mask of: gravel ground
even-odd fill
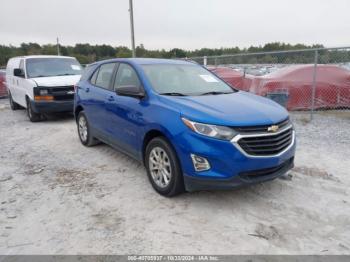
[[[144,168],[135,161],[106,145],[101,145],[91,148],[83,147],[79,142],[74,121],[71,116],[54,117],[48,121],[37,123],[29,122],[23,110],[12,112],[6,100],[0,100],[0,254],[128,254],[133,253],[158,254],[350,254],[350,112],[335,116],[327,114],[317,114],[313,122],[308,124],[306,115],[293,115],[298,139],[296,166],[288,175],[270,182],[232,191],[208,191],[189,193],[171,199],[162,197],[155,193],[148,182]]]

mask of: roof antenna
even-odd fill
[[[131,0],[129,0],[129,7],[130,19],[131,35],[132,54],[132,57],[136,57],[135,44],[134,30],[134,26],[133,9],[133,1]]]
[[[57,56],[60,56],[60,51],[59,38],[58,37],[56,38],[57,44]]]

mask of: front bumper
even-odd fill
[[[255,170],[247,172],[242,172],[238,175],[234,176],[229,179],[207,179],[199,178],[191,176],[184,176],[184,179],[186,190],[190,192],[195,191],[201,190],[218,189],[224,190],[225,189],[229,189],[251,185],[272,180],[284,174],[289,170],[294,167],[294,156],[290,159],[285,161],[285,162],[278,166],[270,168]]]
[[[39,113],[46,113],[65,112],[73,112],[74,100],[69,100],[67,101],[31,101],[31,105],[34,112]]]
[[[186,190],[190,191],[214,189],[226,189],[259,183],[273,179],[284,174],[293,167],[296,144],[295,135],[293,130],[293,138],[292,142],[288,148],[277,155],[257,157],[248,155],[241,150],[234,141],[226,141],[205,137],[192,132],[187,132],[183,133],[176,138],[175,145],[181,164],[184,177],[184,181]],[[194,154],[206,158],[209,162],[211,167],[209,171],[195,172],[190,155]]]

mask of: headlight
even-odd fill
[[[219,139],[226,140],[230,140],[237,134],[234,130],[230,128],[225,126],[221,126],[206,124],[194,122],[189,120],[185,118],[182,118],[182,120],[187,127],[188,127],[195,132],[202,135]]]
[[[48,95],[48,90],[45,89],[41,89],[39,92],[39,93],[42,97],[44,95]]]

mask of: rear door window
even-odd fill
[[[109,64],[105,64],[101,65],[98,71],[95,83],[96,86],[106,89],[111,89],[111,81],[112,77],[116,64],[117,63],[107,63]],[[94,77],[93,75],[92,79],[92,81]]]
[[[114,90],[116,90],[120,87],[127,86],[140,86],[140,81],[135,71],[130,65],[123,63],[122,62],[119,66],[114,84]]]

